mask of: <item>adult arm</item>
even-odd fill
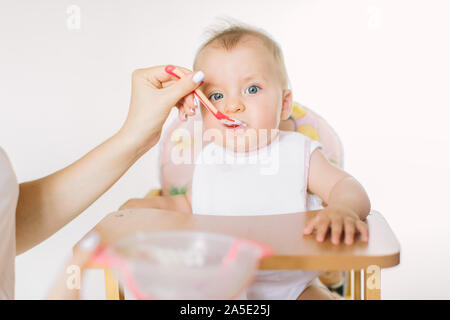
[[[192,91],[199,85],[202,79],[202,72],[192,73],[188,70],[181,68],[187,75],[179,81],[164,71],[164,66],[135,70],[132,79],[132,92],[128,116],[123,126],[116,134],[75,162],[64,169],[37,180],[21,184],[16,215],[16,253],[19,254],[38,244],[49,237],[80,214],[105,192],[146,152],[158,142],[161,134],[162,127],[169,114],[172,107],[176,105],[180,110],[180,115],[184,113],[191,115],[190,109],[196,107],[193,103]]]

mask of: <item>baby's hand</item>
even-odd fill
[[[150,199],[146,198],[132,198],[134,199],[130,199],[122,205],[119,209],[120,210],[132,209],[141,208],[152,208],[154,207],[154,203],[150,197]]]
[[[339,244],[340,242],[342,231],[344,231],[345,243],[348,245],[352,245],[356,230],[361,234],[362,241],[368,242],[368,225],[364,222],[363,222],[355,211],[348,207],[344,206],[329,205],[320,211],[312,220],[308,222],[303,231],[304,235],[309,235],[316,229],[316,241],[323,242],[328,232],[329,227],[331,227],[331,239],[333,244]]]

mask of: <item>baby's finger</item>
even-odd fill
[[[320,242],[324,241],[328,231],[330,223],[330,220],[327,218],[323,218],[325,219],[321,219],[316,228],[317,228],[317,233],[316,240]]]
[[[343,223],[342,219],[336,219],[332,222],[331,227],[331,235],[332,243],[335,244],[339,244],[343,228]]]
[[[346,219],[344,223],[345,233],[345,242],[347,245],[351,245],[353,242],[355,231],[355,224],[353,220],[351,219]]]
[[[138,199],[129,199],[129,200],[125,202],[122,206],[120,206],[119,210],[123,210],[127,209],[136,208],[136,201],[137,203]]]
[[[359,231],[361,235],[361,239],[366,242],[367,242],[369,238],[369,234],[368,225],[364,222],[360,220],[356,222],[356,227],[358,231]]]
[[[312,233],[318,221],[317,216],[315,217],[307,223],[303,230],[303,234],[308,235]]]

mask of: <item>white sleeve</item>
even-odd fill
[[[305,185],[307,186],[308,177],[309,171],[310,161],[312,153],[318,148],[322,149],[323,151],[323,145],[319,142],[315,140],[313,140],[306,136],[303,137],[305,137],[304,146],[304,164],[305,172],[304,171],[305,178]]]
[[[314,151],[319,148],[323,151],[323,145],[319,142],[315,140],[313,140],[306,136],[306,140],[305,142],[307,149],[309,145],[309,147],[308,152],[309,150],[309,156],[305,159],[306,163],[305,168],[306,169],[305,174],[307,178],[309,173],[309,169],[311,156]],[[306,210],[318,210],[323,209],[322,200],[321,198],[314,194],[305,193],[306,199]],[[306,177],[305,184],[307,186],[308,181]]]
[[[310,139],[309,137],[305,136],[305,140],[304,145],[305,143],[304,152],[304,166],[305,172],[304,170],[305,180],[305,186],[307,186],[308,180],[310,162],[312,153],[318,148],[320,148],[323,152],[323,147],[321,143],[315,140]]]
[[[16,249],[16,227],[15,223],[16,217],[16,209],[19,192],[19,186],[13,169],[5,152],[0,147],[0,239],[0,300],[9,299],[14,299],[14,277]]]
[[[305,137],[310,141],[309,144],[310,146],[309,151],[309,155],[313,155],[311,154],[316,150],[314,149],[320,148],[323,152],[323,145],[319,142],[315,140],[313,140],[308,137]]]

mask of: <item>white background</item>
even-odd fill
[[[194,1],[138,1],[134,0],[110,1],[10,1],[0,0],[0,145],[8,152],[20,182],[42,177],[66,166],[112,135],[120,127],[126,116],[130,92],[130,75],[135,68],[168,63],[191,67],[195,51],[203,39],[205,28],[217,21],[217,17],[228,16],[264,29],[279,42],[284,52],[295,100],[315,110],[335,128],[344,143],[346,169],[361,182],[369,194],[373,208],[385,216],[401,244],[401,265],[382,271],[382,299],[450,299],[449,210],[447,205],[450,155],[450,94],[449,1],[266,1],[216,0]],[[51,283],[74,244],[103,217],[131,197],[139,197],[158,184],[156,166],[157,150],[151,150],[117,184],[80,216],[48,240],[16,259],[16,298],[21,299],[43,299]],[[91,272],[89,298],[102,298],[102,276]],[[67,24],[70,15],[66,11],[71,4],[81,9],[80,29],[72,31]]]

